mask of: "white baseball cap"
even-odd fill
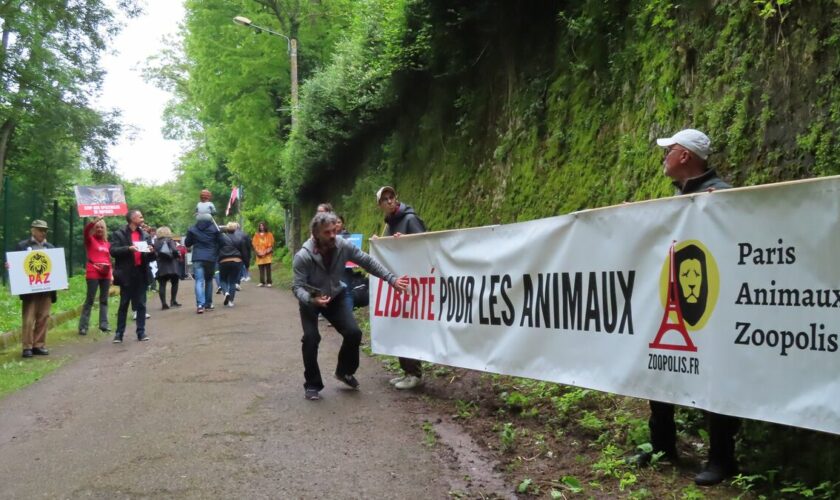
[[[669,147],[678,144],[684,147],[694,153],[703,160],[707,160],[711,150],[709,137],[704,133],[694,129],[683,129],[669,138],[660,138],[656,140],[657,145],[661,147]]]
[[[383,186],[376,191],[376,196],[377,204],[380,203],[384,193],[389,192],[389,191],[396,196],[396,192],[394,188],[390,186]]]

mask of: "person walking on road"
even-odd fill
[[[180,307],[183,305],[177,302],[177,295],[179,287],[179,254],[177,246],[172,237],[172,233],[170,227],[162,226],[156,231],[157,237],[154,246],[157,257],[158,267],[156,278],[158,282],[158,292],[162,310],[166,310],[172,307]],[[171,300],[167,305],[166,296],[166,289],[167,281],[170,285]]]
[[[704,133],[694,129],[685,129],[669,138],[656,139],[657,145],[664,148],[663,173],[672,180],[678,195],[707,192],[730,188],[706,162],[711,151],[710,140]],[[703,486],[715,485],[736,474],[738,469],[735,454],[735,437],[740,426],[740,419],[731,416],[707,412],[709,427],[710,448],[707,462],[702,471],[695,476],[695,484]],[[674,416],[675,405],[663,402],[649,401],[651,413],[649,423],[652,451],[640,453],[631,460],[640,466],[645,466],[651,463],[654,454],[661,453],[666,460],[678,461],[676,446],[677,440]]]
[[[114,273],[114,284],[120,287],[120,300],[117,316],[117,324],[113,343],[122,343],[126,325],[128,308],[130,303],[136,314],[136,333],[138,341],[147,341],[151,338],[145,333],[146,315],[146,295],[149,284],[149,263],[155,260],[155,253],[149,235],[140,227],[143,223],[143,215],[138,209],[128,210],[126,217],[128,224],[123,228],[114,232],[111,237],[110,253],[115,258]]]
[[[210,215],[206,214],[198,214],[196,223],[188,229],[184,242],[185,246],[192,247],[192,261],[195,280],[196,312],[201,314],[208,310],[213,310],[213,276],[215,271],[220,243],[220,231]]]
[[[426,231],[425,225],[411,206],[399,202],[396,191],[390,186],[383,186],[377,191],[376,196],[377,203],[384,216],[386,225],[383,236],[390,236],[399,237],[405,234],[418,234]],[[406,390],[416,388],[422,384],[422,365],[420,360],[398,357],[399,363],[404,375],[392,378],[389,382],[398,389]]]
[[[260,279],[259,287],[272,287],[271,265],[272,261],[275,242],[273,235],[269,230],[265,221],[261,221],[258,226],[258,230],[252,239],[252,245],[256,254],[256,263],[259,269]]]
[[[342,283],[345,262],[352,261],[371,274],[388,282],[390,286],[402,292],[408,290],[408,277],[398,278],[383,267],[380,263],[345,239],[336,237],[336,216],[332,212],[316,213],[310,224],[311,236],[297,253],[293,261],[294,278],[293,291],[299,302],[299,309],[303,331],[302,348],[304,367],[304,397],[309,400],[320,400],[319,393],[324,387],[317,358],[321,337],[318,330],[318,313],[324,314],[343,338],[334,377],[354,390],[360,385],[354,376],[359,364],[359,349],[362,333],[342,294],[349,293]]]
[[[238,223],[232,222],[222,229],[224,229],[221,235],[221,244],[219,250],[219,265],[220,283],[224,296],[224,305],[227,307],[234,307],[234,300],[236,295],[238,282],[241,277],[242,265],[244,258],[248,253],[249,243],[238,230]]]

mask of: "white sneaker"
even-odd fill
[[[133,312],[132,316],[132,320],[136,320],[137,315],[136,311],[134,312]]]
[[[236,283],[235,288],[237,291],[241,291],[241,287],[238,283],[237,285]]]
[[[226,307],[233,308],[234,306],[234,302],[232,301],[230,301],[226,304],[225,305]]]
[[[423,384],[422,378],[411,375],[406,375],[404,379],[396,383],[395,386],[397,389],[406,390],[415,388]]]
[[[256,286],[259,287],[265,287],[265,284],[264,283],[260,283]]]
[[[388,384],[395,385],[403,380],[407,377],[404,375],[390,379]]]
[[[272,288],[272,285],[273,284],[269,283],[266,285],[268,288]]]

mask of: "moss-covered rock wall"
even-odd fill
[[[706,131],[713,141],[712,165],[737,186],[840,173],[838,130],[840,119],[840,5],[833,1],[748,2],[710,1],[539,1],[531,2],[434,0],[420,8],[432,37],[427,69],[394,81],[400,107],[392,120],[344,148],[329,182],[307,190],[310,205],[329,198],[349,220],[350,230],[371,234],[382,229],[373,194],[380,184],[394,184],[402,200],[414,205],[433,230],[534,219],[586,208],[670,195],[673,191],[661,171],[661,153],[653,140],[689,126]]]

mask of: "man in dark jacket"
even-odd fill
[[[399,202],[394,188],[390,186],[383,186],[376,193],[377,204],[384,214],[386,226],[383,236],[390,236],[399,237],[405,234],[418,234],[426,231],[425,225],[411,206]],[[422,365],[420,360],[398,357],[399,363],[404,375],[391,379],[390,383],[398,389],[412,389],[422,384]]]
[[[128,223],[125,227],[113,232],[110,241],[110,254],[115,258],[114,271],[114,284],[120,287],[120,302],[117,314],[117,325],[113,342],[121,344],[126,327],[127,312],[130,303],[136,314],[136,333],[139,341],[149,341],[149,336],[145,333],[146,311],[146,292],[149,285],[149,263],[155,260],[155,253],[149,236],[141,227],[144,221],[142,213],[138,210],[130,210],[125,217]]]
[[[48,322],[50,315],[51,304],[55,302],[57,297],[55,291],[24,294],[19,296],[22,302],[22,332],[21,337],[23,358],[29,358],[35,355],[48,355],[49,352],[45,345]],[[48,224],[42,220],[34,220],[31,224],[31,234],[29,238],[19,242],[16,247],[16,251],[28,251],[55,248],[46,239]],[[6,268],[10,266],[7,261]]]
[[[213,277],[218,257],[218,252],[220,244],[220,230],[209,214],[198,214],[196,223],[188,229],[184,242],[186,247],[192,247],[192,260],[195,279],[195,290],[197,309],[197,314],[202,314],[206,310],[213,310]]]
[[[678,195],[698,193],[730,188],[731,186],[718,177],[715,171],[707,166],[707,160],[711,151],[709,138],[702,132],[692,129],[685,129],[669,138],[657,139],[657,144],[665,149],[663,161],[663,173],[672,179]],[[735,436],[740,426],[740,420],[735,417],[708,412],[710,444],[709,457],[703,471],[695,476],[695,483],[704,486],[717,484],[737,473],[737,464],[734,453],[735,449]],[[676,427],[674,419],[675,406],[669,403],[650,401],[651,415],[649,420],[650,436],[653,451],[640,454],[634,458],[639,465],[648,465],[651,461],[653,454],[660,453],[667,459],[674,461],[678,459],[676,448]]]
[[[338,380],[355,389],[359,384],[354,375],[359,365],[359,349],[362,333],[342,294],[349,292],[342,282],[345,263],[349,261],[356,263],[368,272],[386,281],[394,288],[405,293],[408,287],[408,277],[398,278],[387,270],[378,262],[345,239],[336,237],[336,215],[330,212],[316,213],[310,224],[311,237],[295,255],[293,263],[294,277],[293,290],[300,303],[299,309],[303,329],[302,348],[305,381],[304,386],[306,400],[320,400],[319,392],[324,388],[317,359],[319,345],[321,338],[318,329],[318,317],[319,311],[332,324],[343,339],[339,353],[335,376]]]

